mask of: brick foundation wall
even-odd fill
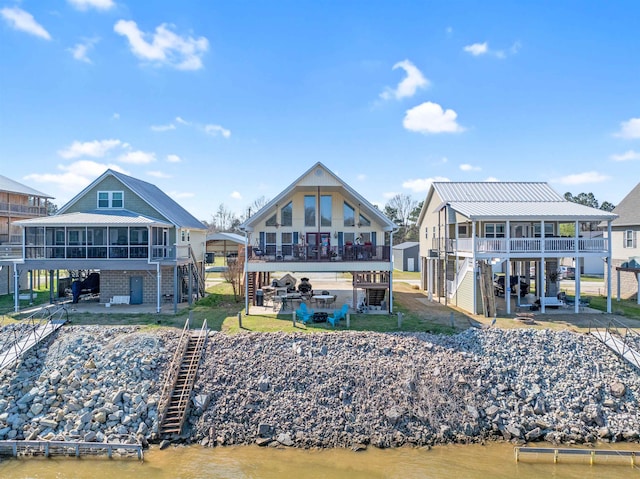
[[[621,299],[625,299],[636,298],[638,291],[638,283],[636,274],[631,272],[621,271],[620,273],[620,291]],[[627,259],[621,260],[614,259],[612,263],[611,279],[612,289],[611,293],[614,300],[617,296],[618,286],[618,272],[615,268],[621,266],[624,262],[628,261]],[[607,283],[607,270],[605,267],[605,288]]]
[[[155,270],[132,271],[129,270],[125,271],[100,271],[100,303],[107,303],[115,295],[130,295],[130,278],[136,276],[142,277],[143,293],[143,304],[156,304],[157,298],[156,293],[157,279]],[[161,295],[173,295],[174,289],[173,267],[161,267]]]

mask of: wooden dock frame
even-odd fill
[[[98,456],[105,455],[110,459],[115,456],[120,457],[136,457],[140,462],[144,460],[143,446],[139,444],[105,443],[89,442],[61,441],[46,441],[40,440],[34,441],[12,440],[0,440],[0,456],[24,457],[29,456],[41,456],[45,457],[62,456],[69,457]]]
[[[560,455],[574,456],[579,455],[586,456],[590,456],[590,465],[594,465],[597,456],[629,457],[631,462],[632,467],[636,467],[636,457],[640,457],[640,451],[613,450],[599,449],[558,448],[519,447],[515,447],[514,450],[516,463],[520,461],[520,456],[522,453],[535,454],[553,454],[553,460],[554,464],[558,463]]]

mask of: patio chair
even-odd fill
[[[309,310],[306,305],[305,303],[301,303],[299,309],[296,310],[296,316],[302,323],[306,324],[309,320],[313,318],[314,311],[313,309]]]
[[[328,316],[327,321],[335,328],[336,324],[338,324],[340,320],[341,319],[345,319],[349,307],[346,303],[340,310],[334,310],[334,313],[330,316]]]
[[[326,300],[325,302],[326,306],[331,306],[329,305],[335,304],[335,303],[337,299],[337,295],[335,293],[332,298]]]

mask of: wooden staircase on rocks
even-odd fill
[[[191,397],[197,374],[198,369],[208,334],[206,319],[198,332],[189,331],[189,319],[187,319],[177,348],[170,367],[170,372],[164,384],[159,411],[160,418],[159,423],[159,432],[161,436],[179,436],[186,419]]]

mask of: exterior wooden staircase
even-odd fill
[[[206,319],[198,332],[189,331],[189,318],[184,327],[170,367],[170,371],[163,388],[159,410],[159,432],[161,436],[179,436],[186,419],[192,393],[198,369],[208,334]]]
[[[196,260],[192,247],[189,248],[192,264],[192,272],[194,281],[197,286],[199,297],[203,298],[205,294],[206,287],[204,274],[201,268],[203,263]]]

